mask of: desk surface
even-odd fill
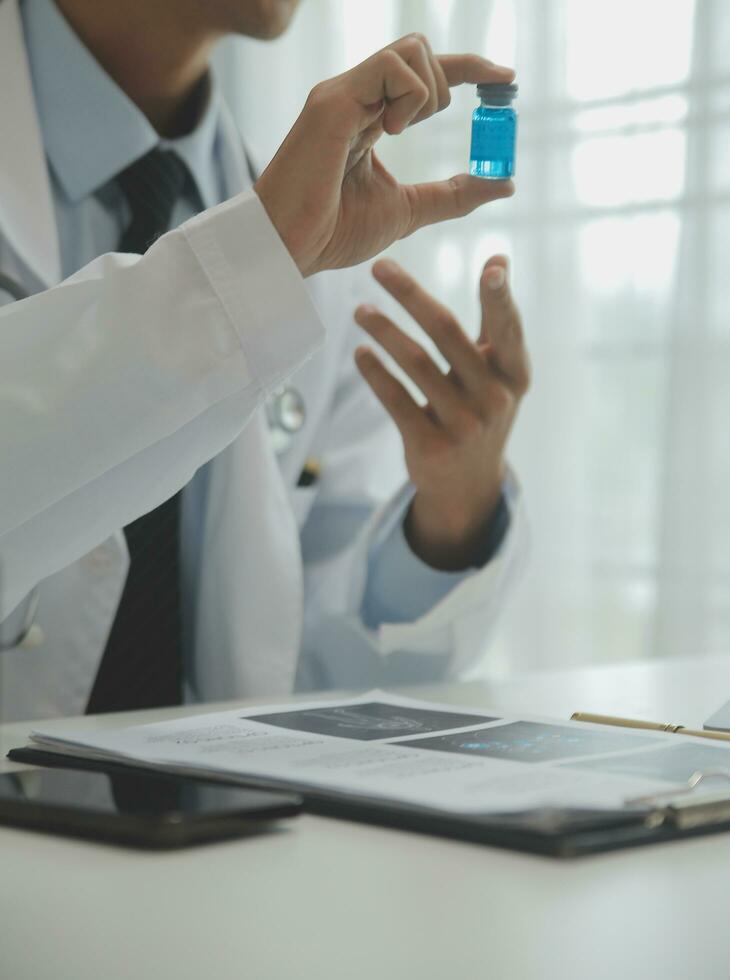
[[[217,844],[172,854],[149,854],[0,828],[0,977],[4,980],[148,980],[242,980],[446,980],[478,977],[493,980],[619,980],[687,980],[726,980],[730,975],[730,930],[726,927],[730,882],[730,834],[564,862],[305,815],[286,829],[259,839]],[[730,696],[730,656],[521,676],[508,681],[413,689],[408,692],[461,704],[566,717],[576,709],[676,721],[696,726]],[[25,742],[28,725],[0,727],[0,751]],[[89,718],[58,723],[99,727],[109,719]],[[172,712],[145,713],[146,721]]]

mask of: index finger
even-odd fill
[[[450,311],[444,307],[395,262],[389,259],[381,259],[374,264],[372,272],[377,280],[403,307],[423,329],[460,378],[469,386],[483,387],[485,364],[476,347]]]
[[[448,83],[452,87],[466,83],[474,84],[495,82],[500,83],[511,82],[515,76],[515,70],[509,67],[498,65],[491,61],[474,54],[456,54],[454,55],[437,55],[437,59],[443,70]]]

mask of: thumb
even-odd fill
[[[479,289],[482,313],[479,343],[491,343],[496,340],[509,329],[511,316],[511,304],[508,275],[509,271],[509,261],[506,255],[498,254],[489,258],[483,269],[479,284]]]
[[[505,255],[496,255],[489,259],[484,268],[480,281],[480,293],[482,312],[482,320],[479,344],[489,344],[492,362],[517,390],[523,392],[529,384],[529,363],[524,341],[520,315],[511,294],[508,275],[509,262]]]
[[[402,190],[409,199],[411,219],[405,235],[407,235],[426,225],[465,216],[484,204],[498,199],[511,197],[515,190],[512,180],[498,181],[486,180],[465,174],[460,174],[444,181],[432,182],[403,186]]]

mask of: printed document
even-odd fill
[[[709,744],[699,739],[527,716],[505,717],[500,713],[421,701],[376,691],[356,698],[228,710],[120,729],[56,734],[51,730],[33,732],[32,741],[46,749],[74,756],[117,761],[163,770],[274,787],[282,786],[315,796],[384,801],[408,806],[462,814],[510,813],[543,806],[618,809],[629,799],[681,786],[698,769],[730,768],[730,747]]]

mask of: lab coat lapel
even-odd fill
[[[40,586],[39,621],[46,641],[38,648],[6,656],[0,717],[45,717],[82,714],[94,678],[111,619],[123,586],[127,558],[122,536],[118,534],[67,569],[46,579]],[[31,291],[55,285],[62,277],[58,237],[45,152],[37,114],[17,0],[0,0],[0,156],[0,249],[3,271]]]
[[[275,696],[292,691],[301,637],[303,592],[301,558],[298,529],[270,442],[264,415],[258,411],[237,440],[212,462],[205,522],[204,545],[199,584],[194,685],[196,696],[206,701],[245,696]]]
[[[0,128],[3,160],[0,170],[0,227],[13,249],[46,286],[54,284],[61,279],[60,252],[45,154],[36,111],[18,4],[17,0],[0,0]]]

